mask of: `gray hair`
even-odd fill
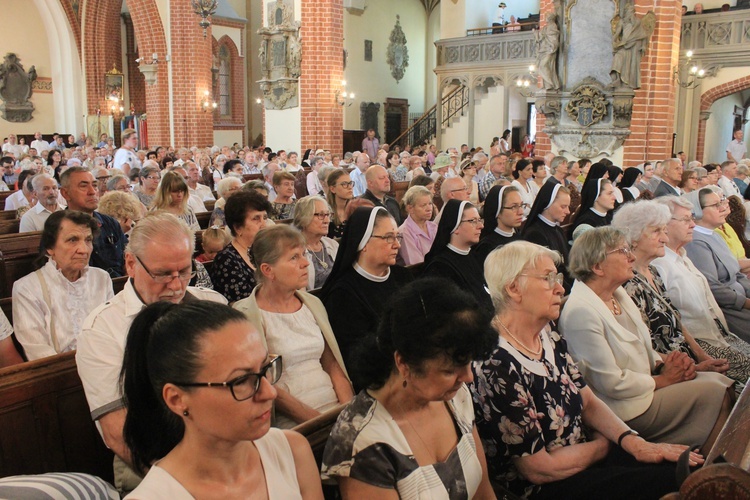
[[[230,190],[233,185],[237,185],[241,186],[242,182],[240,178],[236,177],[227,177],[222,179],[217,183],[216,188],[217,192],[222,199],[224,196]]]
[[[302,230],[306,229],[309,226],[313,219],[313,215],[315,212],[315,206],[316,202],[322,203],[330,213],[331,208],[323,197],[319,195],[312,195],[299,199],[296,204],[294,210],[293,225]]]
[[[54,180],[54,178],[48,174],[44,173],[35,175],[31,178],[31,182],[32,188],[34,192],[38,193],[42,186],[42,182],[45,180],[50,179]]]
[[[404,207],[405,206],[413,205],[420,197],[424,196],[428,196],[432,199],[432,193],[425,187],[416,185],[409,188],[404,195],[403,200]]]
[[[653,201],[667,207],[670,213],[670,217],[674,215],[676,207],[680,207],[685,208],[692,212],[693,204],[685,198],[672,195],[668,195],[657,198]]]
[[[701,167],[695,167],[694,170],[699,179],[706,177],[708,174],[707,170],[705,168]]]
[[[320,168],[320,169],[318,173],[318,178],[322,185],[326,186],[326,182],[328,175],[336,169],[335,167],[329,165],[325,165]]]
[[[702,167],[702,163],[699,161],[695,160],[688,162],[687,168],[692,169],[699,168],[697,167]]]
[[[722,163],[721,164],[720,166],[722,173],[726,171],[732,164],[737,164],[737,162],[733,160],[727,160]]]
[[[140,169],[144,170],[148,168],[153,168],[159,171],[159,164],[155,160],[149,159],[143,162]]]
[[[739,163],[737,166],[737,172],[740,174],[745,175],[749,175],[750,173],[750,168],[744,163]]]
[[[116,190],[117,183],[124,179],[129,185],[129,181],[127,177],[123,175],[115,175],[107,181],[106,186],[107,184],[107,189],[108,191],[112,191]]]
[[[550,162],[550,170],[551,174],[555,174],[560,165],[567,165],[568,161],[566,157],[562,156],[555,156]]]
[[[507,291],[508,286],[522,274],[529,266],[534,265],[543,257],[548,257],[558,266],[562,262],[562,258],[558,252],[536,244],[520,240],[512,242],[492,251],[486,259],[484,265],[484,274],[497,315],[502,313],[510,306],[510,298]]]
[[[95,159],[94,157],[93,163],[94,167],[106,167],[106,163],[105,158],[101,157],[96,157]]]
[[[611,223],[612,227],[618,229],[624,234],[627,241],[631,246],[635,245],[642,237],[645,231],[650,227],[658,227],[665,226],[669,223],[671,216],[670,212],[668,208],[652,200],[639,200],[634,202],[623,204],[615,214]]]
[[[257,283],[262,283],[266,280],[261,270],[262,264],[267,264],[274,265],[281,257],[286,249],[300,247],[304,250],[305,246],[305,238],[297,228],[286,224],[278,224],[259,231],[254,239],[252,247],[252,253],[256,266],[255,275]]]
[[[664,172],[671,171],[672,168],[683,165],[679,162],[681,161],[675,158],[670,158],[665,160],[664,160],[661,165],[663,173]]]
[[[182,238],[188,239],[189,245],[189,253],[192,257],[195,247],[195,240],[194,233],[186,223],[185,221],[165,211],[158,210],[149,213],[137,223],[130,235],[128,244],[124,252],[141,257],[146,254],[146,247],[149,242],[156,240],[163,242],[169,242],[170,248],[173,242],[178,241]]]
[[[575,240],[569,254],[568,267],[571,276],[585,283],[593,277],[593,267],[598,264],[602,263],[606,258],[608,252],[615,249],[620,245],[625,242],[626,238],[622,232],[610,226],[603,226],[586,231]]]

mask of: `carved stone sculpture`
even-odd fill
[[[552,127],[558,125],[561,111],[561,102],[559,97],[541,97],[536,100],[535,105],[538,111],[545,115],[545,124]]]
[[[649,41],[656,25],[656,16],[651,10],[641,19],[636,18],[633,3],[627,3],[622,18],[615,19],[615,26],[613,32],[613,59],[611,73],[611,87],[617,87],[621,86],[636,89],[641,87],[640,68],[640,61],[648,47]]]
[[[547,23],[545,27],[537,32],[535,42],[536,43],[537,63],[538,71],[543,81],[544,88],[548,90],[559,90],[561,86],[557,70],[557,59],[560,43],[560,33],[556,14],[552,13],[547,16]]]
[[[294,21],[294,0],[277,0],[267,6],[267,17],[268,25],[257,30],[261,37],[258,55],[260,62],[262,79],[258,82],[264,95],[264,106],[268,109],[286,109],[298,106],[298,80],[301,73],[302,45],[299,37],[300,23]]]
[[[4,62],[0,67],[0,98],[4,101],[0,106],[0,114],[6,120],[12,122],[31,122],[34,105],[29,100],[32,93],[32,82],[37,79],[36,68],[32,66],[27,74],[15,53],[8,53],[4,58]]]
[[[389,65],[391,69],[391,73],[397,83],[403,78],[406,69],[409,63],[408,49],[406,45],[406,37],[400,25],[400,16],[396,15],[396,23],[389,37],[390,42],[387,48],[386,61]]]
[[[287,64],[289,71],[290,78],[298,78],[301,73],[301,58],[302,48],[301,39],[296,34],[288,38],[287,48],[288,52],[287,59]]]
[[[632,116],[633,98],[632,96],[615,96],[613,102],[612,108],[613,112],[613,123],[615,127],[629,128]]]
[[[598,89],[591,85],[581,85],[572,92],[571,97],[565,107],[566,111],[573,120],[583,127],[588,127],[602,120],[607,115],[607,100],[604,94]]]

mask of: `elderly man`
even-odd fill
[[[468,201],[470,194],[465,182],[461,178],[455,177],[444,179],[440,189],[440,196],[444,206],[450,199],[455,199],[461,201]]]
[[[93,174],[98,183],[98,194],[100,198],[107,192],[107,184],[108,180],[112,177],[110,171],[103,167],[100,167],[93,169]]]
[[[662,162],[662,179],[654,193],[655,198],[668,195],[674,195],[679,196],[683,193],[679,186],[682,179],[683,167],[681,161],[677,158],[671,158]]]
[[[355,167],[350,174],[350,180],[354,183],[353,192],[353,196],[357,197],[363,195],[367,189],[367,183],[365,177],[365,173],[370,166],[370,157],[365,153],[359,152],[354,158]]]
[[[199,167],[192,161],[188,161],[184,166],[187,172],[187,182],[190,196],[194,196],[201,200],[201,202],[208,201],[214,201],[215,199],[214,195],[209,187],[199,182],[202,178],[201,171]]]
[[[482,180],[482,181],[479,185],[479,199],[483,202],[491,188],[492,188],[496,181],[503,177],[505,171],[505,167],[508,159],[507,155],[501,153],[492,157],[489,162],[490,166],[489,171]]]
[[[567,159],[563,156],[555,156],[550,162],[549,169],[551,174],[548,178],[546,182],[555,182],[567,187],[571,183],[566,179],[569,172]]]
[[[486,174],[485,167],[489,161],[489,157],[483,152],[478,152],[472,157],[472,161],[476,167],[477,176],[480,180],[483,179]],[[454,165],[452,168],[456,174],[455,176],[460,176],[459,169]],[[448,176],[451,177],[451,175]]]
[[[369,158],[376,158],[380,146],[379,141],[376,136],[375,130],[371,128],[367,130],[366,135],[362,142],[362,151],[368,154]]]
[[[47,141],[43,139],[41,131],[34,134],[35,139],[31,143],[30,147],[37,150],[41,155],[41,153],[50,149],[50,145]]]
[[[95,309],[84,322],[78,342],[76,358],[77,366],[93,419],[96,423],[106,444],[115,454],[115,483],[118,488],[125,491],[132,490],[141,479],[126,465],[131,463],[129,450],[123,438],[123,427],[127,411],[124,407],[119,381],[128,329],[134,318],[144,307],[159,301],[167,301],[175,304],[189,301],[204,300],[226,303],[225,299],[218,293],[205,289],[186,286],[193,276],[192,257],[194,250],[194,234],[184,222],[170,214],[162,212],[149,214],[138,223],[131,234],[125,258],[127,274],[130,278],[123,290],[111,300]]]
[[[7,197],[5,201],[5,210],[16,210],[30,205],[35,201],[33,189],[29,182],[30,178],[36,173],[32,170],[25,170],[20,173],[18,177],[18,183],[19,189]]]
[[[390,178],[386,169],[379,165],[375,165],[368,168],[366,172],[365,177],[367,184],[367,188],[365,192],[361,197],[372,202],[377,206],[385,207],[395,220],[398,226],[402,223],[399,204],[395,199],[387,195],[390,190]]]
[[[93,216],[98,220],[100,227],[100,233],[94,241],[89,264],[107,271],[112,278],[122,276],[124,272],[124,248],[127,241],[119,223],[116,219],[100,213],[96,211],[99,202],[98,189],[98,183],[93,174],[83,167],[72,167],[61,174],[61,192],[67,203],[68,209],[81,211]]]
[[[21,233],[35,231],[42,231],[46,220],[53,212],[64,209],[58,202],[58,196],[59,194],[57,181],[49,175],[42,173],[31,178],[31,183],[33,190],[38,202],[21,217],[19,231]]]
[[[726,146],[727,159],[737,163],[744,158],[747,152],[747,148],[744,142],[744,134],[743,130],[739,129],[733,132],[733,140]]]
[[[727,160],[722,163],[720,168],[721,170],[721,176],[718,181],[718,185],[722,190],[725,196],[728,197],[734,195],[742,198],[741,192],[734,179],[737,175],[737,163],[733,160]]]
[[[277,196],[275,190],[273,186],[273,178],[275,173],[280,170],[279,165],[275,162],[270,162],[265,165],[262,170],[264,177],[265,181],[265,185],[268,193],[268,202],[274,202]]]

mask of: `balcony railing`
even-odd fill
[[[683,53],[692,49],[695,59],[713,55],[729,65],[739,61],[732,61],[738,57],[745,59],[745,63],[750,63],[750,15],[750,9],[722,12],[683,16],[681,23],[681,40],[680,45]]]
[[[493,34],[470,36],[460,38],[444,39],[436,42],[437,50],[437,60],[438,70],[446,67],[457,66],[485,66],[489,64],[510,63],[529,64],[535,58],[536,50],[534,41],[535,31],[514,31],[497,34]]]

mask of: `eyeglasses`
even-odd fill
[[[672,217],[671,220],[682,222],[688,224],[691,222],[693,222],[696,220],[694,216],[690,216],[682,218],[678,218]]]
[[[157,283],[163,284],[170,283],[177,277],[180,281],[187,281],[193,278],[197,273],[191,269],[188,271],[179,272],[178,274],[159,274],[155,275],[149,270],[138,256],[134,256],[138,262],[152,279]]]
[[[331,212],[317,212],[313,213],[313,216],[319,219],[320,220],[324,220],[331,217]]]
[[[467,219],[459,221],[463,223],[468,223],[475,227],[479,225],[484,225],[484,223],[483,219],[479,218],[475,218],[471,219]]]
[[[728,200],[724,199],[723,199],[719,202],[714,204],[704,206],[703,208],[704,210],[708,208],[717,207],[724,207],[728,206]]]
[[[516,212],[522,209],[522,210],[526,210],[530,205],[527,203],[520,203],[522,204],[517,204],[509,206],[505,206],[501,207],[502,209],[509,210]]]
[[[463,188],[454,189],[449,192],[459,192],[463,191],[464,192],[468,191],[468,187],[464,186]]]
[[[257,373],[247,373],[225,382],[194,382],[190,383],[172,382],[176,385],[184,387],[224,387],[229,388],[233,398],[237,401],[243,401],[251,398],[258,392],[261,382],[264,378],[272,385],[276,384],[280,379],[282,372],[282,355],[274,355],[269,362]]]
[[[112,177],[108,175],[109,176],[100,176],[95,178],[100,181],[103,180],[109,179]]]
[[[397,240],[400,245],[403,240],[403,236],[400,234],[390,234],[386,235],[372,235],[371,238],[376,238],[384,240],[388,245],[393,245]]]
[[[162,179],[158,176],[149,176],[145,178],[148,180],[158,180]]]
[[[625,246],[625,247],[618,248],[607,252],[606,255],[609,255],[615,253],[620,253],[625,256],[631,256],[632,254],[632,250],[629,246]]]
[[[355,183],[353,182],[355,181],[345,181],[347,182],[342,182],[338,184],[340,186],[346,188],[353,187]]]
[[[549,274],[545,275],[521,274],[518,276],[523,276],[537,278],[546,280],[548,285],[552,289],[556,284],[562,286],[563,284],[563,274],[552,271]]]

